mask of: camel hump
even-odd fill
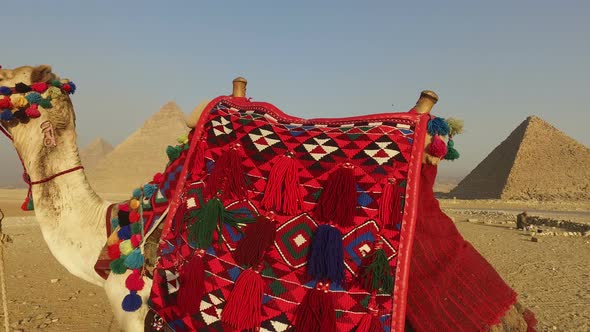
[[[205,100],[198,104],[193,110],[190,115],[189,115],[185,117],[185,121],[188,127],[191,128],[195,128],[203,111],[205,107],[209,104],[210,100]]]

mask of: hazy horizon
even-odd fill
[[[19,27],[15,38],[4,38],[0,53],[0,64],[5,68],[46,63],[53,66],[54,72],[77,83],[79,91],[72,97],[76,112],[79,145],[84,147],[95,138],[102,137],[115,147],[169,100],[174,100],[186,114],[200,102],[230,92],[232,78],[242,75],[248,79],[248,97],[273,103],[286,112],[301,117],[334,117],[407,110],[413,106],[421,90],[435,90],[441,99],[432,112],[438,116],[459,118],[465,121],[466,132],[456,138],[456,147],[462,155],[459,161],[442,163],[440,174],[444,177],[465,176],[530,115],[537,115],[580,143],[590,147],[589,114],[582,105],[588,84],[590,44],[582,42],[590,30],[590,4],[580,1],[537,1],[478,3],[452,1],[443,5],[432,1],[399,5],[384,1],[364,3],[338,1],[331,5],[306,1],[279,4],[265,1],[233,4],[180,2],[129,1],[122,3],[111,1],[89,2],[56,1],[49,3],[36,3],[33,11],[25,11],[15,1],[4,4],[0,17],[5,28]],[[20,179],[21,165],[7,139],[0,137],[0,186],[23,184]]]

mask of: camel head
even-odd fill
[[[43,178],[49,176],[60,167],[58,160],[64,157],[65,152],[75,150],[76,135],[75,130],[75,117],[73,107],[68,94],[75,90],[75,85],[66,80],[60,80],[58,76],[53,73],[51,67],[46,65],[35,66],[25,66],[12,69],[0,69],[0,125],[11,135],[16,148],[32,178]],[[62,163],[69,163],[66,159]]]

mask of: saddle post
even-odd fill
[[[429,90],[425,90],[423,91],[422,91],[414,109],[419,113],[429,113],[433,107],[438,101],[439,97],[438,96],[435,92]]]
[[[247,80],[242,77],[238,77],[233,80],[233,89],[232,96],[235,97],[246,97],[246,92]]]

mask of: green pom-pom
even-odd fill
[[[181,148],[178,147],[168,146],[166,150],[166,152],[170,161],[174,161],[175,160],[179,157],[181,152]]]
[[[115,260],[111,261],[109,265],[111,270],[114,274],[124,274],[127,270],[127,268],[125,264],[125,260],[126,256],[122,255],[121,256],[121,257]]]
[[[454,136],[463,133],[464,124],[463,120],[458,119],[454,118],[449,118],[445,120],[448,124],[450,129],[449,134],[450,136]]]
[[[378,291],[381,293],[385,293],[390,294],[393,290],[394,283],[391,269],[386,254],[383,249],[377,249],[367,258],[371,261],[369,265],[363,267],[362,275],[364,287],[372,291]]]
[[[114,230],[119,226],[119,222],[118,217],[115,217],[111,219],[111,229]]]
[[[447,147],[447,153],[444,158],[445,160],[449,160],[452,161],[458,159],[460,156],[459,152],[454,148],[454,142],[453,140],[449,140]]]
[[[38,105],[46,109],[52,108],[52,105],[49,99],[43,99],[39,101]]]
[[[133,198],[140,199],[142,195],[142,190],[140,188],[136,188],[136,190],[135,188],[132,194]]]
[[[60,81],[58,80],[53,80],[52,82],[51,80],[51,85],[56,87],[61,88],[62,85]]]
[[[131,230],[132,234],[140,234],[142,230],[142,226],[140,222],[136,222],[131,224]]]

